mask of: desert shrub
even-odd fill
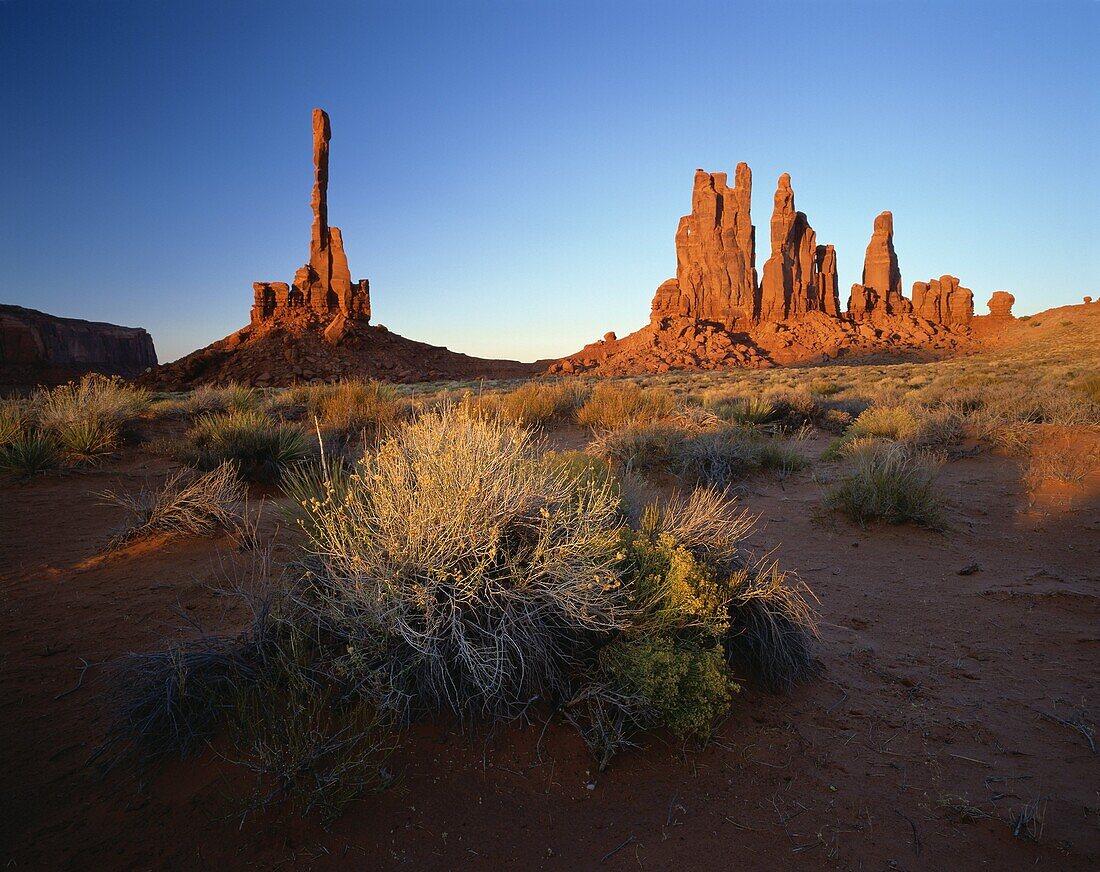
[[[576,412],[577,423],[596,429],[612,429],[632,424],[651,423],[669,414],[674,406],[674,398],[669,392],[661,388],[643,388],[632,382],[616,382],[604,381],[596,384],[587,398]]]
[[[54,434],[67,460],[77,465],[94,463],[115,449],[120,441],[119,430],[114,423],[100,418],[90,417],[89,418],[66,421],[56,427]]]
[[[77,382],[73,382],[48,390],[40,390],[32,399],[38,425],[44,429],[55,432],[77,422],[94,420],[119,428],[146,409],[150,401],[148,392],[129,385],[117,377],[108,377],[90,372]]]
[[[779,413],[776,407],[769,399],[756,395],[736,396],[710,400],[710,407],[717,416],[723,420],[732,423],[746,425],[763,425],[776,419]]]
[[[595,455],[623,464],[627,469],[645,472],[660,470],[672,470],[676,465],[686,437],[683,430],[677,426],[662,422],[648,423],[632,423],[621,427],[600,431],[587,449]]]
[[[37,473],[56,468],[60,465],[60,455],[55,441],[50,435],[32,430],[24,430],[0,447],[0,472],[16,478],[28,478]]]
[[[868,408],[858,416],[846,433],[847,438],[855,438],[869,436],[896,442],[913,440],[920,431],[920,425],[915,414],[909,408],[894,406],[876,406]]]
[[[308,394],[307,413],[311,421],[316,421],[323,431],[345,438],[363,433],[372,441],[405,418],[409,411],[409,404],[399,395],[394,387],[378,381],[366,381],[350,380],[317,387]]]
[[[731,580],[730,625],[724,640],[726,658],[740,675],[750,676],[771,693],[783,692],[816,672],[812,649],[812,638],[816,633],[815,615],[810,604],[813,594],[800,579],[780,569],[777,562],[766,560],[739,570]]]
[[[926,452],[912,450],[903,445],[872,446],[852,456],[852,467],[848,475],[826,495],[825,505],[828,509],[839,510],[861,525],[874,520],[882,520],[892,523],[912,522],[938,531],[945,527],[942,504],[934,486],[939,461]]]
[[[1044,443],[1031,447],[1026,475],[1028,482],[1034,488],[1044,481],[1053,480],[1075,485],[1088,476],[1100,461],[1095,451],[1090,451],[1072,443]]]
[[[682,448],[678,472],[692,481],[713,487],[722,488],[758,470],[771,469],[785,475],[806,465],[806,458],[788,442],[766,436],[754,430],[735,427],[729,427],[718,430],[699,434],[691,438]]]
[[[68,460],[74,463],[89,463],[116,449],[120,443],[122,427],[148,407],[151,398],[146,391],[132,387],[118,378],[89,373],[78,381],[47,390],[40,390],[31,399],[33,414],[39,428],[53,436]]]
[[[201,416],[187,433],[187,444],[180,458],[202,470],[211,470],[227,462],[233,462],[242,477],[252,480],[277,480],[287,466],[311,456],[311,446],[308,437],[297,425],[276,420],[257,410],[239,410],[224,413]]]
[[[191,414],[205,414],[254,409],[259,407],[263,398],[261,392],[254,388],[235,382],[230,382],[223,385],[199,385],[184,400],[182,406],[184,411]]]
[[[242,520],[239,506],[247,496],[232,463],[225,462],[206,474],[198,475],[182,469],[171,474],[160,488],[154,491],[143,489],[137,494],[119,493],[107,491],[100,495],[105,501],[123,508],[129,516],[129,523],[112,538],[109,547],[119,547],[141,537],[156,533],[205,536],[223,532],[237,532]]]
[[[322,507],[303,528],[314,535],[308,547],[317,559],[316,597],[326,621],[356,649],[379,637],[388,641],[382,669],[389,675],[389,703],[396,708],[443,706],[456,712],[502,716],[514,711],[536,694],[563,690],[573,654],[582,636],[615,628],[620,622],[617,578],[614,574],[618,501],[611,488],[573,475],[532,455],[529,431],[505,422],[468,416],[454,407],[427,414],[402,426],[372,454],[363,457],[343,493],[315,497]]]
[[[573,381],[548,382],[530,381],[512,391],[499,396],[499,414],[506,420],[525,425],[544,424],[553,421],[564,421],[572,417],[585,401],[588,389],[581,382]]]
[[[107,742],[97,753],[110,767],[133,757],[146,762],[169,756],[185,757],[198,752],[224,732],[229,750],[227,757],[251,772],[255,778],[245,811],[259,811],[283,802],[302,815],[317,813],[324,824],[337,816],[350,801],[389,782],[384,764],[394,745],[394,725],[380,714],[369,693],[350,692],[332,668],[319,659],[321,639],[315,628],[293,618],[293,601],[268,596],[251,602],[254,617],[244,632],[233,637],[203,636],[191,641],[173,643],[156,652],[128,655],[117,668],[110,702],[113,718]],[[266,568],[269,554],[259,562]]]
[[[707,647],[677,641],[669,636],[615,642],[601,651],[601,659],[604,669],[619,689],[644,701],[655,724],[667,727],[680,736],[708,737],[716,720],[728,710],[732,694],[740,689],[730,677],[720,644]]]

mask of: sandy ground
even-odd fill
[[[765,476],[747,483],[742,501],[762,518],[752,543],[803,574],[821,600],[820,677],[781,698],[746,689],[711,745],[701,750],[655,736],[599,774],[572,730],[532,707],[529,723],[490,736],[465,732],[448,719],[416,726],[394,763],[401,777],[397,787],[354,805],[330,830],[278,812],[242,822],[231,795],[242,788],[238,772],[212,755],[143,772],[115,771],[105,777],[86,763],[105,734],[104,691],[111,662],[127,651],[152,648],[181,622],[177,612],[218,625],[226,602],[211,586],[239,557],[227,540],[148,541],[104,558],[96,556],[121,516],[94,496],[107,487],[135,489],[161,481],[170,465],[132,448],[122,460],[98,470],[0,488],[3,622],[0,626],[0,862],[14,869],[226,869],[230,868],[587,869],[1091,869],[1100,864],[1100,758],[1072,723],[1093,724],[1100,665],[1100,472],[1078,485],[1027,489],[1016,461],[984,453],[955,459],[940,474],[953,528],[945,536],[910,527],[860,527],[816,515],[828,464],[817,464],[783,482]],[[1034,838],[1013,835],[1013,817],[1035,801]]]

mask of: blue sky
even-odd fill
[[[58,314],[148,327],[165,362],[209,343],[247,323],[253,280],[288,280],[308,255],[311,173],[310,109],[321,105],[332,117],[330,221],[342,229],[354,277],[370,278],[375,320],[404,335],[477,355],[530,359],[564,355],[613,328],[621,335],[646,323],[652,290],[675,272],[673,231],[689,204],[694,168],[730,172],[743,159],[754,171],[754,208],[762,268],[776,177],[785,170],[819,240],[837,246],[842,294],[857,280],[875,214],[892,209],[904,285],[952,272],[975,291],[979,313],[994,288],[1013,291],[1020,314],[1100,294],[1100,66],[1095,59],[1100,27],[1100,2],[634,3],[604,2],[268,2],[233,0],[0,0],[0,263],[0,300]]]

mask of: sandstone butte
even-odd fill
[[[221,340],[141,376],[137,381],[152,388],[182,390],[201,384],[233,381],[262,386],[278,386],[301,382],[357,377],[368,377],[404,382],[451,379],[523,377],[545,370],[546,362],[528,364],[504,360],[485,360],[401,337],[381,325],[372,325],[369,281],[362,279],[353,282],[341,230],[329,224],[328,208],[329,158],[332,134],[329,116],[319,108],[312,112],[313,184],[311,200],[312,222],[308,262],[298,269],[291,283],[266,281],[254,283],[250,324]]]
[[[1011,321],[1012,294],[997,290],[989,302],[990,316],[974,317],[972,292],[951,275],[913,284],[912,298],[905,298],[894,240],[893,215],[887,211],[877,215],[866,251],[861,282],[853,284],[845,311],[840,306],[836,251],[831,244],[819,244],[805,213],[797,210],[790,176],[784,172],[778,179],[770,225],[770,254],[757,281],[755,231],[750,219],[752,174],[746,163],[739,163],[730,188],[726,174],[696,170],[689,214],[680,219],[675,239],[677,275],[658,286],[647,326],[620,339],[613,333],[550,365],[549,373],[599,373],[607,375],[820,362],[849,357],[904,355],[927,360],[962,350]]]

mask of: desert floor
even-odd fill
[[[818,512],[829,464],[818,463],[783,480],[763,475],[742,485],[742,502],[762,519],[751,543],[803,575],[821,601],[820,676],[782,697],[745,689],[712,743],[701,749],[653,735],[598,774],[579,737],[548,710],[532,706],[526,723],[490,735],[443,718],[416,726],[394,762],[398,784],[355,804],[329,829],[277,811],[242,820],[236,796],[240,772],[214,753],[150,770],[115,769],[105,775],[89,761],[107,730],[103,698],[112,662],[128,651],[148,650],[190,620],[221,630],[238,619],[216,587],[245,558],[228,539],[149,540],[106,555],[100,552],[122,515],[96,497],[104,488],[135,490],[161,482],[172,463],[135,446],[107,466],[0,489],[3,619],[0,629],[0,741],[3,779],[0,852],[6,868],[239,868],[586,869],[591,868],[1088,869],[1100,864],[1100,761],[1091,736],[1100,668],[1100,470],[1077,484],[1028,487],[1020,461],[963,444],[939,475],[951,526],[945,535],[906,525],[861,527]],[[558,446],[583,446],[585,433],[570,426],[550,436]],[[1083,430],[1049,436],[1089,447],[1097,433]],[[810,454],[823,450],[828,437],[820,433],[806,442]],[[264,533],[274,532],[269,493]]]

